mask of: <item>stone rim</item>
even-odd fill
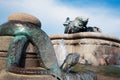
[[[27,22],[34,24],[41,27],[41,23],[39,19],[34,16],[30,15],[31,14],[21,13],[15,13],[11,14],[8,18],[8,21],[14,21]]]

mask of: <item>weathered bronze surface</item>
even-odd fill
[[[52,44],[49,38],[46,33],[42,30],[39,28],[42,27],[28,22],[16,21],[8,21],[8,22],[1,25],[0,28],[0,36],[14,36],[14,37],[11,42],[8,50],[7,59],[7,65],[8,71],[15,72],[21,71],[21,69],[17,69],[17,71],[14,67],[13,69],[14,66],[22,68],[24,68],[25,64],[25,55],[27,54],[25,54],[28,44],[28,43],[32,43],[32,45],[36,46],[37,50],[36,49],[38,57],[40,57],[41,60],[39,61],[43,61],[39,64],[44,68],[50,71],[51,73],[56,75],[57,76],[61,76],[61,71],[58,65],[54,50],[52,46]]]

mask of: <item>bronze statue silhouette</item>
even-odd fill
[[[69,17],[67,17],[65,22],[63,24],[65,27],[65,31],[64,32],[65,34],[69,34],[81,32],[101,32],[101,30],[97,27],[87,27],[87,24],[89,19],[82,16],[78,17],[76,17],[75,20],[72,21],[71,22]]]

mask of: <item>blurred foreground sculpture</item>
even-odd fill
[[[68,80],[67,77],[68,75],[73,76],[73,78],[72,80],[92,80],[96,80],[96,76],[95,73],[91,72],[89,73],[89,72],[81,73],[85,75],[83,75],[76,73],[73,74],[70,69],[71,69],[71,67],[78,63],[79,59],[79,55],[76,53],[68,55],[65,60],[62,66],[60,67],[59,68],[58,64],[54,50],[53,46],[50,39],[46,33],[41,29],[41,24],[39,20],[35,17],[28,14],[20,13],[16,13],[9,16],[8,21],[0,26],[0,36],[12,36],[14,37],[11,42],[9,46],[7,57],[7,71],[10,72],[17,74],[21,74],[38,75],[42,74],[51,75],[59,79],[60,80]],[[40,59],[40,64],[43,69],[25,69],[25,62],[26,54],[25,54],[27,47],[29,43],[30,43],[36,47],[37,55]],[[88,76],[89,74],[89,77],[87,78],[84,76]],[[76,76],[79,75],[79,77]],[[76,79],[74,78],[75,76],[76,78]],[[90,74],[95,74],[93,75]]]
[[[8,50],[7,59],[7,70],[14,73],[27,74],[41,74],[41,70],[42,72],[42,74],[50,74],[56,76],[60,78],[61,74],[61,71],[58,65],[54,50],[52,46],[52,44],[48,36],[41,28],[41,24],[39,20],[35,17],[31,15],[22,13],[16,13],[9,16],[8,21],[0,26],[0,36],[14,36],[13,40],[11,42]],[[26,56],[25,52],[28,45],[28,43],[32,43],[32,45],[36,46],[37,50],[37,54],[39,58],[40,57],[42,62],[40,64],[45,70],[31,69],[24,69],[25,63],[25,56]]]

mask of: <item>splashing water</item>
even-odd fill
[[[67,53],[66,52],[66,48],[64,44],[64,39],[62,39],[59,44],[58,49],[58,54],[56,55],[57,57],[59,66],[61,66],[63,63],[66,57]]]

